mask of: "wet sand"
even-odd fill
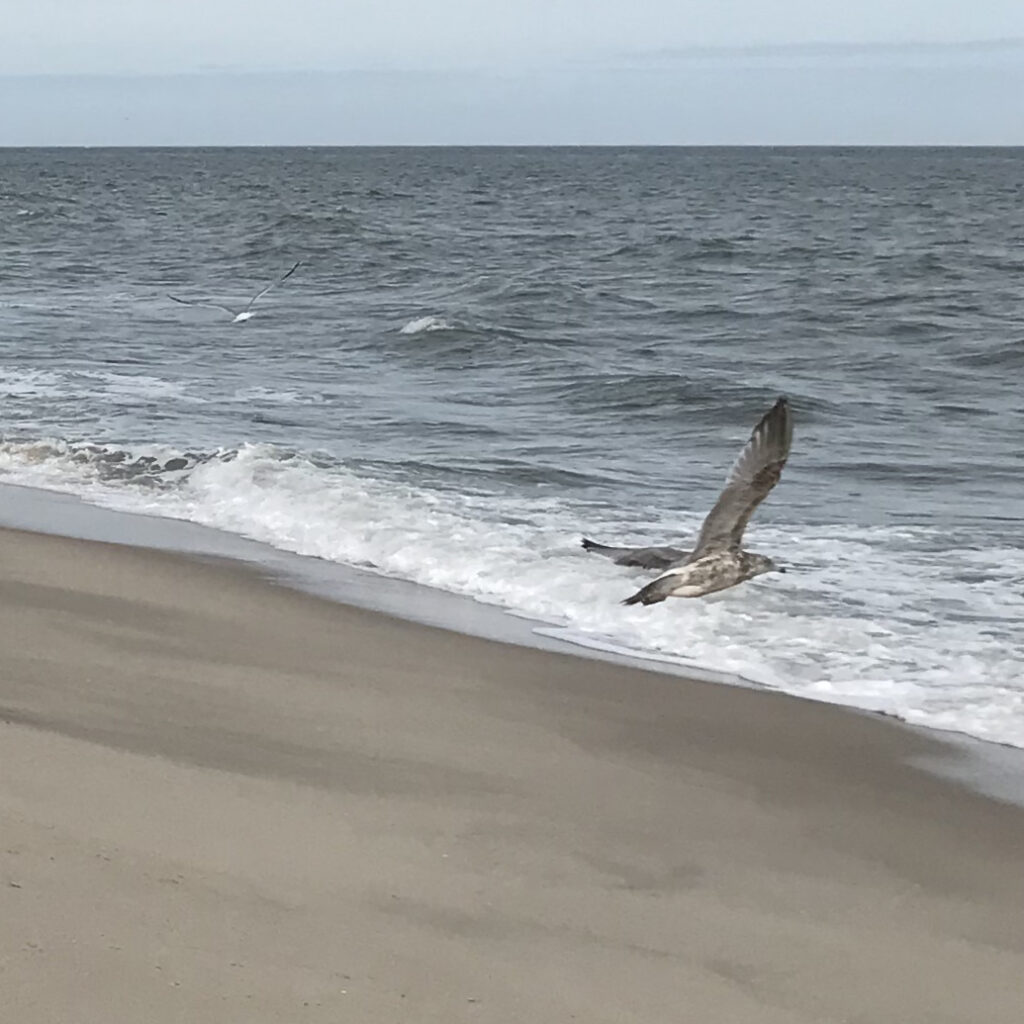
[[[707,684],[448,633],[294,593],[239,567],[131,548],[0,530],[0,988],[6,1018],[24,1024],[387,1022],[632,1022],[1020,1024],[1024,1002],[1024,813],[909,767],[908,758],[943,755],[946,746],[888,721],[780,695]]]

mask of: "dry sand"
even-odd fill
[[[21,1024],[243,1024],[315,1022],[586,1022],[1018,1024],[1024,1019],[1024,814],[907,767],[907,758],[943,748],[889,722],[783,696],[697,683],[578,658],[510,647],[418,626],[288,591],[239,568],[121,547],[0,530],[0,1019]]]

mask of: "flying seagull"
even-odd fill
[[[180,304],[221,310],[233,316],[232,323],[240,323],[248,321],[254,314],[253,305],[273,288],[287,280],[298,268],[301,264],[301,260],[295,263],[285,274],[256,293],[241,310],[216,303],[182,299],[172,295],[167,295],[171,299]]]
[[[627,605],[659,603],[669,597],[696,597],[726,589],[762,573],[773,571],[786,572],[766,556],[745,551],[741,547],[744,531],[751,516],[777,483],[789,455],[792,437],[792,419],[786,398],[780,398],[758,423],[727,477],[725,487],[705,520],[693,551],[680,562],[623,602]]]

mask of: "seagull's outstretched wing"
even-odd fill
[[[725,487],[704,522],[690,562],[712,551],[739,547],[747,524],[754,511],[777,483],[789,454],[792,437],[792,419],[786,398],[780,398],[758,423],[727,477]]]
[[[256,302],[273,288],[279,285],[289,278],[298,268],[303,261],[299,260],[282,276],[266,286],[251,298],[245,308],[245,311],[250,310]]]
[[[687,558],[688,552],[668,546],[634,547],[623,547],[600,544],[588,538],[583,538],[581,542],[583,548],[587,551],[607,557],[618,565],[643,568],[650,570],[663,570]]]
[[[187,300],[168,294],[168,298],[180,304],[220,310],[229,314],[233,317],[237,316],[240,311],[223,305],[203,301]]]

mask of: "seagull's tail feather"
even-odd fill
[[[648,605],[661,602],[670,596],[675,588],[677,581],[671,575],[659,577],[645,586],[621,603],[627,606],[638,604]]]

